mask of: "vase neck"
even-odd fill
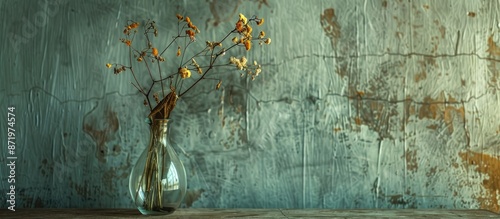
[[[151,134],[158,137],[166,137],[168,133],[168,128],[169,120],[167,119],[154,119],[151,123],[150,127],[151,129]]]

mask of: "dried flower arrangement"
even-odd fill
[[[161,212],[172,213],[177,207],[185,192],[185,183],[179,181],[185,177],[185,170],[180,162],[176,154],[165,146],[166,142],[161,140],[166,132],[166,121],[175,107],[178,100],[203,80],[214,81],[214,88],[218,90],[222,85],[222,79],[212,77],[215,69],[226,66],[234,66],[242,76],[250,76],[253,80],[262,72],[261,66],[255,61],[251,62],[244,56],[239,58],[231,57],[224,62],[222,58],[229,50],[240,47],[248,51],[252,49],[252,45],[255,41],[260,45],[271,43],[271,39],[266,37],[265,31],[260,31],[255,37],[251,24],[255,23],[258,27],[264,23],[264,19],[254,16],[249,19],[239,13],[239,18],[233,29],[218,41],[206,41],[204,47],[199,51],[190,51],[191,45],[197,42],[196,38],[200,31],[188,16],[177,15],[177,32],[169,43],[161,47],[151,40],[159,36],[159,31],[155,21],[149,20],[142,24],[135,21],[128,21],[123,31],[125,37],[119,40],[128,47],[128,65],[122,64],[105,64],[116,74],[128,71],[132,74],[134,81],[130,83],[144,96],[144,105],[150,108],[150,112],[148,116],[151,126],[150,144],[133,169],[130,178],[130,191],[135,203],[143,214],[161,214]],[[142,64],[146,69],[149,84],[145,87],[139,82],[136,64]],[[142,26],[144,30],[143,35],[138,34],[138,29]],[[172,177],[173,175],[184,173],[184,176]],[[140,36],[146,40],[141,43]],[[169,193],[175,194],[168,198]],[[178,193],[172,192],[172,190],[180,191]],[[181,168],[170,172],[174,168]],[[169,56],[173,57],[171,61]],[[177,65],[173,64],[178,61]],[[141,161],[144,157],[145,161]]]
[[[106,64],[107,68],[112,68],[115,75],[129,70],[134,78],[133,86],[144,96],[144,104],[150,108],[149,119],[168,119],[178,100],[194,87],[202,80],[216,80],[215,89],[220,89],[223,80],[209,77],[214,68],[231,65],[236,66],[237,70],[242,72],[242,76],[248,75],[254,79],[262,72],[261,66],[255,60],[250,66],[245,55],[239,58],[231,57],[228,62],[217,64],[220,58],[233,48],[244,47],[248,52],[256,41],[261,45],[271,43],[271,38],[266,37],[265,31],[260,31],[257,36],[253,36],[253,28],[250,23],[255,23],[258,27],[264,23],[264,19],[254,16],[248,19],[241,13],[233,29],[218,41],[206,41],[206,45],[201,51],[190,53],[190,57],[186,56],[190,45],[196,42],[196,36],[201,33],[197,26],[192,23],[190,17],[177,14],[178,27],[177,33],[169,43],[161,49],[151,39],[160,35],[155,21],[148,20],[143,26],[145,41],[145,48],[140,48],[134,44],[140,23],[130,20],[123,31],[125,37],[119,40],[129,47],[129,64]],[[150,81],[149,88],[146,88],[139,83],[137,74],[133,66],[140,62],[146,67]],[[166,61],[163,55],[170,52],[170,48],[176,50],[172,53],[180,58],[178,66],[173,66],[173,61],[168,60],[172,71],[168,74],[162,73]],[[153,89],[156,85],[160,85],[161,91],[156,93]],[[237,35],[232,37],[230,45],[225,48],[226,42],[232,35]],[[184,44],[175,49],[175,45]],[[190,72],[197,72],[197,77]]]

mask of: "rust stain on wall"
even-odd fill
[[[400,130],[403,131],[404,131],[406,126],[410,121],[410,116],[416,114],[416,108],[411,97],[408,95],[407,95],[404,102],[404,116]]]
[[[406,168],[408,171],[415,172],[418,170],[418,166],[417,151],[415,150],[407,150],[404,156],[405,156]]]
[[[336,49],[339,40],[341,35],[341,28],[338,22],[337,23],[337,18],[335,14],[335,10],[333,8],[329,8],[324,10],[323,14],[320,15],[320,21],[324,31],[327,37],[330,38],[333,50],[334,49]]]
[[[500,168],[500,156],[494,156],[482,153],[468,151],[459,153],[459,155],[463,161],[465,166],[476,166],[475,171],[484,175],[487,176],[482,182],[482,185],[486,191],[476,198],[481,205],[481,208],[500,213],[500,205],[498,197],[500,196],[500,176],[499,172]]]
[[[500,56],[500,49],[494,41],[493,38],[493,34],[489,36],[487,44],[488,44],[488,47],[487,52],[492,56]]]
[[[422,72],[416,74],[414,78],[415,82],[418,82],[427,78],[427,74],[426,71],[422,71]]]
[[[415,82],[418,82],[427,78],[427,72],[431,72],[438,67],[437,63],[435,59],[431,57],[424,57],[424,59],[418,62],[421,67],[421,72],[417,73],[414,78]]]
[[[444,39],[446,35],[446,27],[440,24],[439,20],[435,19],[437,20],[434,20],[434,25],[435,23],[437,27],[438,26],[441,38]]]
[[[399,114],[397,108],[392,103],[378,99],[380,90],[378,86],[383,85],[386,83],[388,77],[392,77],[390,73],[388,74],[382,74],[378,77],[373,77],[371,85],[367,91],[361,91],[356,89],[355,82],[348,87],[349,98],[354,101],[351,102],[356,111],[356,117],[353,118],[356,125],[366,125],[372,130],[378,133],[381,138],[387,138],[391,139],[392,137],[389,127],[395,124],[391,124],[391,119]]]
[[[201,196],[201,195],[204,191],[203,189],[200,189],[196,190],[189,190],[186,192],[185,199],[184,198],[185,203],[188,208],[191,207],[194,202],[198,200]]]
[[[107,150],[106,143],[114,139],[114,134],[118,131],[119,127],[119,121],[117,115],[117,113],[108,108],[102,112],[97,108],[97,110],[95,109],[89,114],[84,118],[83,131],[89,135],[95,143],[97,149],[96,156],[100,162],[104,162],[107,155]]]
[[[487,44],[488,44],[488,48],[487,51],[489,53],[489,57],[492,58],[496,58],[500,56],[500,49],[493,39],[493,34],[489,36]],[[490,75],[491,79],[490,79],[493,84],[496,84],[498,80],[498,78],[500,74],[497,68],[497,61],[493,60],[492,60],[490,61],[489,62],[489,68],[491,76]]]
[[[465,110],[463,106],[457,107],[450,105],[446,105],[446,103],[451,104],[456,104],[459,102],[450,95],[447,100],[441,92],[440,96],[435,99],[428,96],[424,98],[424,100],[420,108],[418,114],[420,120],[426,118],[441,121],[445,123],[450,133],[454,132],[453,123],[454,120],[457,116],[461,121],[465,121]],[[428,126],[428,128],[433,129],[435,126]]]

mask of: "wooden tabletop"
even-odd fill
[[[188,209],[180,209],[170,215],[162,216],[156,216],[153,218],[246,218],[350,218],[439,218],[443,219],[454,218],[500,218],[500,215],[484,210],[471,210],[417,209],[381,210],[382,209],[372,210],[341,210],[319,209],[197,209],[192,208]],[[5,209],[0,210],[0,218],[10,218],[15,219],[20,218],[73,218],[77,219],[86,218],[147,218],[139,213],[137,209],[51,209],[38,208],[34,209],[16,209],[15,212]]]

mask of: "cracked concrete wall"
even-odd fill
[[[263,73],[256,81],[230,76],[220,91],[214,91],[206,87],[181,100],[173,114],[173,140],[187,169],[190,188],[183,207],[248,208],[454,208],[462,209],[479,208],[500,212],[500,122],[499,110],[500,42],[498,1],[405,1],[401,0],[311,1],[262,0],[234,1],[222,0],[200,1],[15,1],[0,1],[3,33],[0,37],[2,46],[0,73],[0,112],[6,114],[8,106],[16,106],[17,157],[16,183],[18,207],[75,207],[90,208],[133,207],[128,192],[128,173],[143,149],[148,137],[147,127],[142,121],[148,110],[140,107],[142,100],[130,84],[131,77],[117,77],[104,67],[105,63],[123,60],[127,51],[119,41],[124,22],[129,19],[156,19],[164,31],[174,27],[176,13],[188,15],[203,31],[202,43],[234,25],[238,12],[267,18],[264,27],[273,41],[270,46],[255,49],[247,56],[263,63]],[[0,164],[2,191],[7,191],[7,145],[4,139]],[[3,140],[7,131],[6,118],[2,115],[0,126]]]

